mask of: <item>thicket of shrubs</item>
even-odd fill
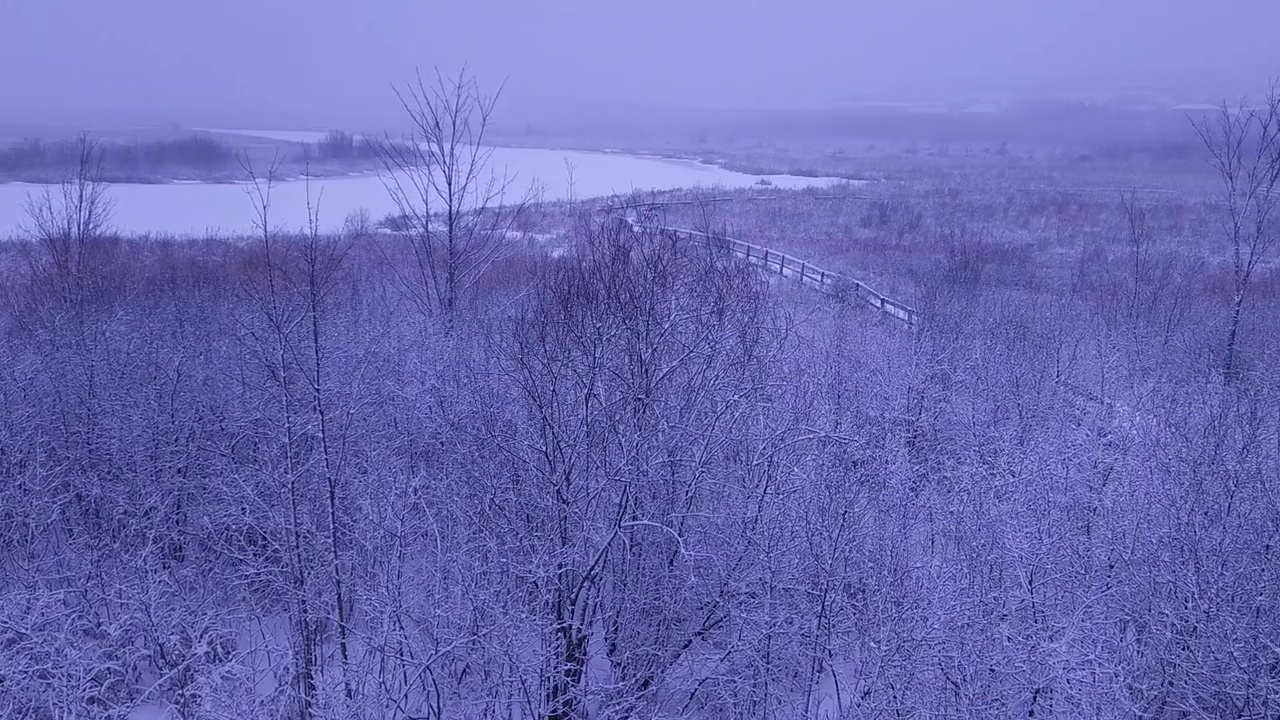
[[[918,331],[783,285],[658,233],[632,235],[596,216],[577,225],[561,258],[513,247],[451,311],[432,301],[436,277],[401,237],[268,235],[253,241],[137,241],[92,234],[0,248],[0,567],[0,716],[41,718],[45,701],[64,717],[115,717],[163,706],[181,717],[407,718],[802,717],[1272,717],[1280,702],[1280,600],[1277,379],[1275,317],[1254,312],[1247,333],[1248,378],[1226,388],[1217,362],[1226,307],[1200,277],[1166,278],[1162,243],[1134,256],[1132,239],[1116,236],[1089,288],[993,283],[1008,238],[930,229],[929,210],[906,201],[884,216],[884,232],[924,214],[917,252],[937,251]]]
[[[340,130],[330,130],[325,137],[315,144],[315,151],[317,156],[322,159],[333,160],[376,159],[378,155],[378,141],[365,136],[359,136]]]

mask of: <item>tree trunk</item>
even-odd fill
[[[1239,372],[1237,358],[1238,335],[1244,297],[1244,293],[1238,289],[1234,295],[1225,349],[1224,366],[1224,383],[1229,386],[1235,384],[1239,378]]]
[[[588,636],[571,618],[563,618],[555,629],[555,647],[554,661],[560,666],[553,669],[546,697],[547,705],[546,720],[579,720],[585,717],[580,692],[585,670]]]

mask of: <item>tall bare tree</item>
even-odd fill
[[[319,611],[315,608],[316,560],[311,538],[314,533],[309,511],[314,493],[308,492],[305,471],[306,457],[303,448],[308,437],[306,388],[298,370],[299,338],[307,323],[306,313],[290,290],[287,243],[272,222],[272,192],[279,181],[280,159],[276,155],[264,172],[256,169],[246,154],[240,161],[249,182],[245,187],[254,211],[253,224],[257,233],[256,266],[242,286],[242,299],[250,310],[240,322],[247,363],[244,377],[257,376],[254,382],[262,393],[262,425],[277,435],[272,441],[277,451],[261,459],[256,485],[243,494],[262,507],[278,530],[279,565],[277,580],[289,602],[291,626],[289,635],[293,657],[291,679],[296,716],[304,720],[316,717],[319,674]],[[268,489],[279,489],[280,495],[267,495]]]
[[[1224,381],[1233,384],[1239,377],[1238,356],[1239,334],[1244,305],[1255,272],[1277,239],[1277,229],[1274,216],[1280,189],[1280,84],[1273,84],[1261,104],[1249,104],[1242,101],[1233,106],[1225,103],[1217,112],[1194,124],[1197,135],[1208,151],[1211,165],[1220,177],[1223,206],[1226,214],[1223,222],[1232,257],[1233,294],[1223,362]]]
[[[29,221],[24,231],[36,244],[39,251],[34,260],[41,275],[54,281],[58,290],[69,300],[83,295],[95,242],[101,240],[108,227],[113,209],[113,203],[107,194],[107,185],[103,180],[103,154],[97,143],[85,133],[77,139],[71,161],[61,182],[56,185],[46,185],[38,194],[28,195],[24,208]]]
[[[395,91],[412,126],[407,138],[397,141],[387,139],[379,149],[384,181],[399,214],[399,228],[408,242],[411,258],[407,269],[396,268],[398,280],[423,311],[438,310],[451,316],[461,299],[490,265],[504,254],[510,230],[527,209],[535,196],[533,190],[508,195],[516,179],[492,167],[493,148],[485,144],[500,91],[491,95],[483,93],[474,76],[464,67],[457,76],[447,78],[436,69],[433,82],[425,80],[420,72],[413,83]]]
[[[350,674],[348,595],[342,570],[341,537],[342,513],[339,506],[339,486],[347,450],[345,439],[351,420],[351,412],[339,413],[331,396],[332,359],[325,339],[330,330],[334,290],[342,276],[349,244],[342,236],[325,235],[321,232],[319,217],[322,194],[312,202],[308,175],[307,196],[308,228],[301,244],[301,277],[294,281],[295,292],[303,298],[306,337],[302,373],[314,411],[314,434],[318,435],[320,446],[319,473],[323,480],[327,519],[327,538],[344,696],[349,703],[353,698]]]

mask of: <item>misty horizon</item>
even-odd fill
[[[0,0],[0,720],[775,720],[1280,718],[1280,79],[1280,2],[1257,0],[1019,0],[543,2]]]
[[[373,4],[284,2],[260,7],[245,0],[189,7],[144,0],[108,5],[68,1],[0,1],[0,124],[288,126],[383,127],[401,117],[393,88],[412,81],[415,70],[452,72],[466,64],[488,90],[504,89],[499,115],[509,121],[653,113],[826,108],[860,102],[959,102],[1011,98],[1158,93],[1180,102],[1210,102],[1258,92],[1280,69],[1280,51],[1268,39],[1268,28],[1280,26],[1280,6],[1255,0],[1215,6],[1190,2],[1072,3],[1070,7],[1031,8],[1006,0],[952,6],[939,0],[849,7],[815,0],[788,5],[651,2],[643,8],[614,8],[564,0],[535,6],[447,2],[429,8],[396,1]]]

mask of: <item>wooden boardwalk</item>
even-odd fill
[[[627,214],[622,216],[634,232],[655,232],[671,235],[688,242],[724,251],[760,267],[762,271],[798,281],[801,285],[840,299],[855,298],[913,329],[919,328],[923,317],[916,309],[882,294],[860,281],[817,266],[810,262],[777,250],[718,235],[688,229],[641,222]],[[1101,410],[1113,424],[1120,420],[1126,426],[1141,418],[1140,414],[1097,395],[1061,377],[1057,382],[1068,397],[1082,409]]]
[[[725,251],[750,263],[760,266],[765,272],[796,280],[803,285],[838,298],[855,298],[911,327],[919,326],[920,315],[915,309],[878,292],[863,282],[817,266],[810,262],[777,250],[718,235],[688,229],[642,223],[629,216],[624,216],[634,232],[644,231],[668,234],[689,242]]]

